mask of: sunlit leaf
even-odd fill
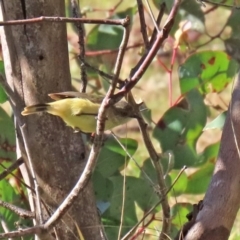
[[[203,130],[206,131],[204,130],[215,129],[220,129],[222,130],[224,125],[227,114],[227,111],[226,111],[222,113],[218,116],[212,121],[205,126]]]
[[[171,193],[171,196],[175,197],[180,195],[184,193],[186,188],[188,179],[187,180],[187,175],[184,173],[181,174],[181,175],[174,185],[173,188],[170,193]],[[172,170],[169,175],[171,179],[172,184],[177,177],[179,173],[180,172],[176,170]]]
[[[232,80],[238,69],[238,65],[236,61],[229,58],[229,57],[225,52],[217,51],[207,51],[203,52],[197,53],[188,58],[185,63],[180,66],[179,70],[180,86],[182,94],[186,93],[192,89],[196,88],[200,90],[202,93],[219,92],[226,88],[226,87]]]

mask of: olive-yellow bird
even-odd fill
[[[22,110],[22,115],[28,115],[37,113],[42,112],[46,112],[50,114],[55,115],[61,118],[66,124],[74,129],[87,133],[96,132],[96,127],[97,117],[100,105],[104,97],[96,95],[84,93],[76,92],[64,92],[60,93],[52,93],[48,95],[55,101],[50,103],[38,104],[26,107]],[[127,122],[132,118],[136,118],[136,116],[131,105],[125,101],[122,100],[107,109],[107,115],[105,125],[105,131]]]

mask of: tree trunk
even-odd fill
[[[27,134],[26,138],[30,152],[31,158],[40,188],[41,198],[46,205],[50,214],[54,211],[64,199],[72,188],[83,170],[86,162],[87,154],[80,134],[73,133],[73,130],[65,126],[61,120],[55,117],[47,115],[39,115],[24,117],[20,114],[24,106],[49,101],[47,93],[66,91],[71,90],[71,83],[66,35],[66,27],[64,23],[54,23],[45,22],[28,25],[21,25],[1,27],[1,38],[5,67],[7,81],[12,90],[14,95],[15,115],[18,140],[19,145],[24,146],[19,125],[25,124]],[[56,228],[59,239],[80,239],[76,226],[80,229],[85,239],[101,239],[102,229],[95,202],[95,200],[91,183],[89,183],[68,212],[58,224]],[[46,1],[28,0],[15,1],[3,0],[1,3],[1,12],[3,20],[16,20],[44,16],[65,16],[64,0],[50,0]],[[56,239],[50,233],[46,236],[40,236],[40,239]],[[24,154],[25,150],[21,146],[21,154]],[[45,216],[45,219],[50,216]]]
[[[240,205],[240,176],[239,172],[240,166],[240,153],[239,149],[240,137],[240,73],[238,79],[235,85],[225,124],[222,135],[220,150],[217,160],[213,177],[204,199],[202,207],[198,213],[195,223],[190,229],[184,239],[187,240],[226,240],[229,236]]]

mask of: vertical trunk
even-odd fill
[[[217,160],[213,177],[207,192],[203,201],[203,205],[198,214],[194,225],[190,229],[184,240],[227,240],[229,236],[240,205],[240,176],[239,172],[240,166],[240,145],[239,147],[240,139],[240,73],[238,79],[233,91],[231,103],[229,107],[227,117],[223,131],[219,155]]]
[[[47,93],[71,90],[71,80],[69,70],[69,63],[66,36],[66,26],[62,23],[38,23],[38,24],[1,27],[1,38],[5,67],[7,81],[11,88],[14,94],[15,116],[17,124],[25,124],[27,134],[26,138],[28,143],[34,168],[40,188],[41,197],[51,214],[64,199],[75,183],[85,166],[87,154],[84,147],[80,134],[74,134],[73,131],[65,126],[62,121],[54,117],[45,115],[22,117],[20,113],[24,106],[41,102],[49,101]],[[88,185],[56,228],[59,239],[80,239],[76,229],[77,224],[85,239],[101,239],[100,235],[102,230],[101,225],[97,211],[91,183]],[[27,0],[15,1],[3,0],[1,3],[1,12],[3,20],[14,20],[44,16],[65,16],[64,0],[51,0],[45,1]],[[22,138],[19,127],[17,126],[19,146],[23,146]],[[51,233],[46,236],[40,236],[41,239],[52,239]],[[21,147],[22,155],[25,149]]]

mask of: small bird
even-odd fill
[[[61,118],[67,125],[71,127],[75,130],[87,133],[92,133],[96,131],[96,127],[97,117],[100,105],[103,100],[104,96],[95,95],[91,94],[76,92],[63,92],[59,93],[52,93],[48,95],[55,101],[53,102],[33,105],[31,106],[25,107],[21,114],[24,116],[41,112],[46,112],[50,114],[55,115]],[[107,114],[105,124],[105,131],[127,122],[132,118],[137,118],[131,105],[125,101],[122,100],[111,106],[107,110]]]

